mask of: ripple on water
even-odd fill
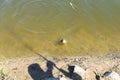
[[[19,54],[27,48],[23,49],[26,43],[32,47],[33,49],[44,52],[60,54],[63,53],[70,54],[76,53],[84,54],[91,53],[109,52],[109,51],[113,52],[118,50],[120,45],[119,40],[120,40],[119,33],[120,29],[119,24],[120,26],[120,20],[119,16],[120,12],[119,0],[110,1],[104,0],[98,0],[100,1],[92,0],[41,0],[0,0],[0,27],[1,31],[0,35],[1,39],[0,39],[1,44],[6,46],[0,46],[0,50],[9,52],[7,53],[12,53],[12,49],[15,53],[16,50]],[[58,40],[62,38],[68,39],[68,43],[65,45],[58,45]],[[12,47],[11,49],[11,44],[10,46],[9,43],[17,44]]]

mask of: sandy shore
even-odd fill
[[[45,78],[52,77],[58,77],[58,76],[63,74],[69,80],[80,80],[79,78],[75,79],[74,79],[69,76],[68,65],[77,65],[81,67],[87,71],[87,73],[85,79],[86,80],[97,80],[96,77],[96,75],[101,76],[107,71],[114,71],[120,74],[120,54],[118,53],[116,54],[112,54],[104,56],[86,56],[68,57],[64,57],[60,58],[54,57],[45,57],[41,56],[31,57],[22,58],[12,59],[1,61],[0,62],[0,68],[2,68],[9,72],[10,73],[10,77],[9,80],[41,80]]]

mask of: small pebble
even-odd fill
[[[77,62],[80,60],[77,58],[76,57],[74,61]]]

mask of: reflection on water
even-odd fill
[[[35,54],[29,50],[28,46],[37,52],[47,55],[79,55],[83,55],[100,54],[104,54],[116,52],[120,51],[120,15],[119,17],[120,11],[120,1],[118,0],[0,0],[0,53],[1,57],[8,57],[29,56]],[[58,42],[61,38],[65,38],[68,42],[67,44],[63,45],[59,45]]]

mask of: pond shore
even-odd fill
[[[53,77],[56,78],[60,76],[60,75],[64,75],[68,80],[74,80],[76,79],[71,79],[68,74],[69,74],[68,67],[68,65],[77,65],[81,67],[86,70],[88,75],[85,76],[85,80],[97,80],[96,77],[96,75],[102,76],[106,71],[114,71],[118,73],[120,76],[120,54],[118,53],[114,54],[110,54],[105,56],[88,56],[66,57],[56,58],[58,57],[46,57],[40,56],[28,57],[24,58],[10,59],[2,61],[0,61],[0,66],[1,70],[2,68],[9,72],[10,76],[9,80],[41,80],[45,78]],[[77,79],[75,80],[79,80],[81,79]]]

